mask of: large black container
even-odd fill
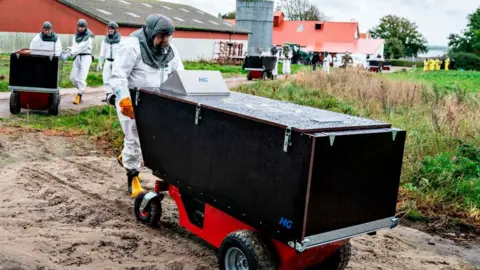
[[[234,92],[227,97],[183,96],[161,91],[141,90],[131,96],[139,102],[135,106],[136,121],[145,163],[155,174],[201,202],[207,203],[286,243],[296,242],[305,244],[319,244],[385,227],[385,220],[394,217],[406,132],[391,128],[390,124]]]
[[[51,56],[19,54],[12,53],[10,56],[10,68],[9,85],[12,87],[27,87],[40,88],[57,89],[60,77],[61,64],[59,66],[59,58],[56,56]]]

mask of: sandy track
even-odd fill
[[[215,251],[199,239],[178,227],[177,222],[178,215],[173,201],[167,197],[163,202],[164,212],[160,228],[152,229],[137,222],[132,211],[132,200],[126,193],[124,170],[119,167],[114,158],[103,156],[93,143],[85,138],[50,136],[43,133],[6,129],[0,126],[0,189],[2,193],[0,208],[0,269],[217,269]],[[394,230],[386,230],[373,237],[367,236],[356,238],[353,242],[353,259],[348,269],[480,269],[480,246],[460,247],[449,240],[431,236],[413,229],[400,226]],[[147,187],[152,187],[154,178],[146,171],[143,178]]]

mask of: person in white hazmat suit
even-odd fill
[[[141,185],[139,172],[141,165],[142,156],[129,89],[138,88],[158,88],[168,77],[172,72],[185,69],[175,46],[170,43],[175,27],[172,20],[164,15],[153,14],[146,17],[146,25],[134,32],[128,37],[122,39],[120,43],[109,82],[110,86],[114,89],[114,93],[110,94],[107,99],[108,104],[115,105],[124,134],[124,147],[122,152],[118,157],[118,161],[126,170],[128,191],[134,199],[144,190]]]
[[[43,55],[49,55],[60,56],[62,51],[62,45],[61,41],[58,36],[53,30],[53,26],[49,21],[44,22],[42,31],[34,37],[30,44],[30,49],[32,54]]]
[[[284,49],[284,54],[285,58],[283,61],[282,73],[284,74],[286,79],[288,79],[288,77],[291,73],[291,63],[292,53],[287,46]]]
[[[70,79],[75,87],[78,89],[78,93],[74,99],[73,104],[79,104],[81,101],[81,99],[87,85],[86,81],[88,74],[89,69],[93,59],[92,52],[93,43],[92,40],[94,36],[92,32],[88,29],[86,20],[80,19],[77,23],[77,33],[73,39],[72,46],[66,50],[63,56],[64,60],[70,57],[74,57],[74,60],[70,77]]]
[[[108,82],[112,72],[113,64],[121,39],[121,35],[118,31],[118,25],[115,21],[110,21],[107,27],[107,34],[102,42],[100,51],[99,60],[96,71],[99,71],[103,69],[103,80],[106,97],[114,91]],[[106,101],[106,98],[103,100],[101,101]]]
[[[330,69],[330,63],[332,62],[332,58],[330,54],[327,52],[325,52],[323,64],[323,70],[328,73],[329,73]]]

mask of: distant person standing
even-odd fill
[[[445,61],[445,70],[448,71],[449,69],[450,62],[450,58],[448,56],[447,59]]]
[[[332,61],[332,56],[327,52],[325,52],[325,55],[323,65],[323,70],[328,74],[330,70],[330,64]]]
[[[291,62],[292,54],[290,51],[288,46],[285,46],[284,49],[284,56],[285,58],[283,62],[282,72],[285,76],[286,79],[288,79],[288,77],[291,73]]]
[[[316,70],[316,67],[321,60],[320,58],[320,54],[318,53],[314,53],[312,59],[312,70]]]
[[[424,71],[428,71],[428,63],[429,59],[425,58],[423,62],[424,62],[423,72]]]

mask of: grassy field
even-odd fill
[[[422,68],[421,68],[406,72],[400,72],[385,74],[386,77],[395,80],[407,80],[411,81],[416,82],[426,83],[430,85],[436,84],[440,89],[448,91],[457,91],[459,88],[467,92],[480,92],[480,72],[476,71],[459,71],[455,70],[451,71],[444,71],[446,70],[424,72]]]
[[[474,224],[480,231],[480,93],[470,89],[445,88],[442,84],[419,83],[417,79],[402,80],[400,75],[393,74],[384,76],[358,70],[346,70],[336,69],[328,76],[321,72],[299,72],[296,78],[285,81],[258,81],[252,84],[242,85],[232,90],[334,111],[388,122],[399,128],[407,130],[407,138],[402,175],[402,183],[398,208],[399,213],[404,213],[412,219],[433,222],[437,224]],[[79,114],[65,113],[58,117],[52,117],[37,115],[24,116],[3,121],[8,125],[17,125],[38,128],[80,132],[107,143],[117,152],[121,147],[122,134],[114,112],[111,107],[98,107],[85,110]],[[389,77],[399,76],[394,79]]]
[[[214,63],[210,63],[205,61],[199,62],[185,62],[184,65],[187,70],[216,70],[221,72],[223,77],[226,78],[246,76],[247,71],[242,70],[241,66],[222,65]],[[0,76],[0,92],[4,92],[8,91],[9,61],[9,55],[2,54],[4,55],[0,55]],[[87,85],[91,87],[99,86],[103,85],[102,72],[97,72],[96,67],[98,62],[96,60],[92,63],[87,80]],[[60,87],[63,88],[72,88],[73,86],[69,78],[72,67],[72,62],[71,60],[64,63],[61,76]],[[292,65],[292,73],[295,73],[305,68],[305,66],[297,65]],[[283,66],[280,62],[278,69],[280,74]]]

